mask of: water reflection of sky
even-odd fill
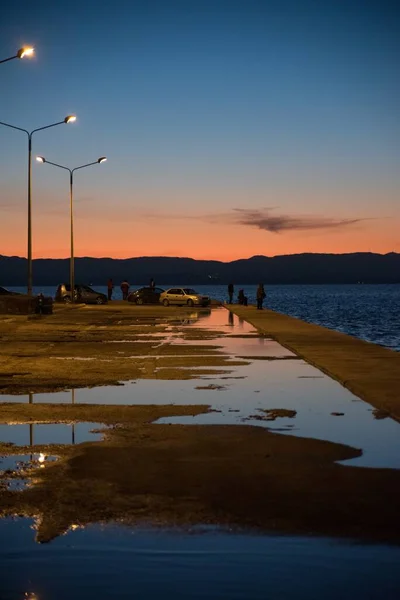
[[[165,343],[176,345],[184,344],[217,345],[232,357],[243,356],[255,358],[244,366],[228,366],[229,373],[204,376],[193,380],[171,380],[140,379],[122,386],[104,387],[76,390],[71,395],[71,391],[52,394],[35,394],[31,399],[35,402],[66,402],[104,404],[209,404],[218,411],[193,417],[181,417],[164,419],[160,422],[202,424],[250,424],[267,427],[282,434],[308,437],[342,443],[364,450],[362,456],[343,463],[361,466],[400,468],[400,431],[398,423],[389,418],[377,420],[373,417],[371,406],[360,400],[339,384],[302,360],[292,359],[293,354],[266,336],[254,337],[254,327],[222,308],[209,311],[201,311],[201,318],[183,326],[172,327]],[[295,418],[280,418],[273,422],[251,419],[253,415],[262,415],[261,409],[269,409],[282,408],[298,411]],[[186,340],[177,336],[178,332],[176,328],[189,333],[205,329],[225,334],[211,340]],[[27,396],[3,396],[2,400],[8,402],[27,401]],[[196,389],[210,384],[222,386],[223,390]],[[289,358],[285,360],[258,360],[263,357]],[[332,416],[336,413],[344,413],[344,416]],[[235,335],[249,336],[243,338]]]
[[[0,456],[0,485],[5,485],[7,490],[16,491],[22,491],[31,485],[30,477],[33,471],[44,467],[49,463],[56,461],[59,457],[52,455],[47,455],[43,453],[34,453],[23,455],[14,455]]]
[[[29,423],[9,425],[3,424],[0,425],[0,442],[7,443],[12,443],[19,446],[55,444],[78,444],[87,441],[93,441],[102,439],[102,434],[93,432],[92,429],[105,429],[104,423],[79,422],[77,423],[52,423],[48,424],[34,423]]]
[[[387,600],[397,600],[400,584],[398,565],[400,561],[400,548],[378,545],[356,545],[346,541],[317,538],[257,535],[205,529],[201,533],[195,528],[191,532],[142,530],[113,525],[92,525],[84,529],[78,528],[54,540],[49,544],[35,544],[31,519],[0,519],[0,560],[2,567],[0,574],[1,600],[13,600],[24,597],[25,592],[37,593],[37,599],[78,600],[89,600],[101,598],[176,599],[195,600],[215,599],[226,600],[264,600],[268,598],[281,598],[287,600],[345,600],[383,598]]]
[[[0,456],[0,473],[6,471],[22,471],[28,468],[37,467],[44,465],[48,462],[54,462],[58,457],[51,455],[46,455],[42,453],[32,453],[34,454],[15,455],[15,454],[4,456]]]

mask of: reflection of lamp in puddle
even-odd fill
[[[230,326],[233,326],[234,324],[234,317],[232,312],[230,311],[229,310],[228,318],[228,322]]]
[[[75,390],[73,389],[71,389],[71,403],[74,404],[75,402]]]

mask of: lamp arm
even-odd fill
[[[21,131],[25,133],[30,137],[31,134],[26,130],[22,128],[3,122],[0,121],[0,125],[1,125],[14,129]]]
[[[97,164],[98,164],[98,161],[94,161],[96,162],[87,163],[89,164],[82,165],[73,169],[72,168],[72,172],[76,171],[76,170],[80,169]]]
[[[50,125],[39,128],[36,129],[32,131],[30,135],[34,135],[32,134],[38,131],[44,130],[52,127],[60,125],[65,123],[64,119],[63,121],[57,122]]]
[[[66,170],[70,172],[70,174],[72,173],[71,169],[62,165],[49,161],[46,158],[45,163],[45,164],[49,164],[56,167]]]

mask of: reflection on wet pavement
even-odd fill
[[[215,373],[189,380],[173,380],[139,379],[125,385],[75,390],[72,397],[70,391],[48,394],[36,394],[30,399],[34,402],[101,404],[210,404],[214,412],[193,417],[167,418],[161,422],[195,424],[248,424],[266,427],[279,433],[326,440],[345,444],[363,450],[362,456],[345,462],[346,465],[395,468],[400,468],[400,431],[398,423],[389,418],[375,419],[370,405],[360,400],[339,384],[302,360],[284,360],[297,357],[273,340],[258,334],[254,327],[223,308],[201,312],[201,318],[167,327],[164,343],[179,346],[183,345],[216,346],[232,360],[244,355],[250,364],[238,366],[229,365],[229,369],[207,368]],[[283,409],[297,411],[295,418],[280,417],[273,423],[258,419],[261,411]],[[27,402],[27,396],[1,396],[3,402]],[[192,340],[195,335],[205,331],[214,334],[212,338]],[[271,356],[276,360],[259,360]],[[344,413],[339,418],[331,413]]]
[[[101,423],[81,422],[75,423],[28,423],[8,425],[0,424],[0,442],[22,446],[26,446],[54,444],[78,444],[87,441],[94,441],[103,439],[102,433],[95,430],[105,430],[105,425]]]
[[[89,526],[84,529],[74,525],[72,531],[48,544],[36,544],[34,540],[34,523],[30,518],[0,519],[0,560],[2,567],[0,574],[1,600],[14,600],[18,598],[96,600],[100,598],[119,598],[204,600],[208,599],[237,600],[280,598],[287,600],[335,600],[374,599],[397,600],[400,582],[398,567],[400,560],[400,548],[377,545],[358,545],[345,541],[317,538],[255,535],[236,531],[195,528],[188,532],[139,529],[132,529],[114,524]]]

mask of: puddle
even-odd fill
[[[81,422],[75,423],[34,423],[14,424],[10,425],[4,424],[0,424],[0,442],[7,443],[11,443],[20,446],[46,445],[49,444],[78,444],[87,441],[102,440],[103,434],[93,430],[103,430],[107,427],[103,423]]]
[[[17,472],[22,475],[27,470],[38,467],[45,466],[46,463],[56,461],[58,457],[54,455],[47,455],[43,453],[35,453],[31,454],[27,454],[0,456],[0,475],[2,472],[9,471]]]
[[[227,365],[228,369],[215,368],[215,373],[188,380],[157,380],[139,379],[121,386],[91,388],[48,394],[36,394],[28,396],[0,396],[2,402],[21,402],[131,405],[148,404],[208,404],[215,412],[196,416],[164,419],[160,422],[194,424],[249,424],[266,427],[281,434],[307,437],[341,443],[363,450],[361,457],[346,461],[342,464],[365,467],[400,468],[400,425],[390,418],[375,419],[370,405],[360,400],[339,384],[302,360],[286,360],[297,356],[266,336],[256,336],[254,327],[223,308],[203,313],[201,318],[191,323],[185,323],[179,337],[169,338],[167,343],[174,345],[215,345],[231,359],[246,355],[248,364],[239,366]],[[262,410],[297,410],[295,418],[279,417],[273,422],[250,418]],[[211,339],[194,340],[184,339],[182,335],[206,331],[224,333]],[[259,360],[266,357],[272,357],[284,360]],[[344,413],[340,418],[331,413]],[[197,367],[199,372],[206,367]],[[189,367],[193,372],[197,368]],[[214,370],[207,366],[207,371]]]
[[[34,522],[28,518],[0,519],[1,561],[0,586],[2,600],[14,600],[23,597],[38,600],[92,600],[100,598],[140,599],[169,598],[192,600],[220,599],[225,600],[264,600],[268,598],[283,598],[287,600],[318,600],[322,597],[326,600],[346,600],[374,598],[397,599],[400,585],[398,565],[400,561],[400,548],[381,545],[357,545],[350,542],[324,538],[254,535],[248,533],[209,529],[194,529],[189,532],[135,529],[113,524],[83,527],[73,526],[69,532],[48,544],[35,544]]]
[[[29,480],[27,479],[15,478],[13,479],[8,479],[0,480],[0,483],[4,483],[5,486],[8,491],[14,491],[19,492],[23,491],[29,487]]]
[[[43,453],[34,453],[32,454],[0,456],[0,484],[4,484],[7,490],[14,491],[22,491],[30,485],[30,478],[35,469],[44,468],[50,462],[55,462],[59,458],[54,455],[47,455]]]

